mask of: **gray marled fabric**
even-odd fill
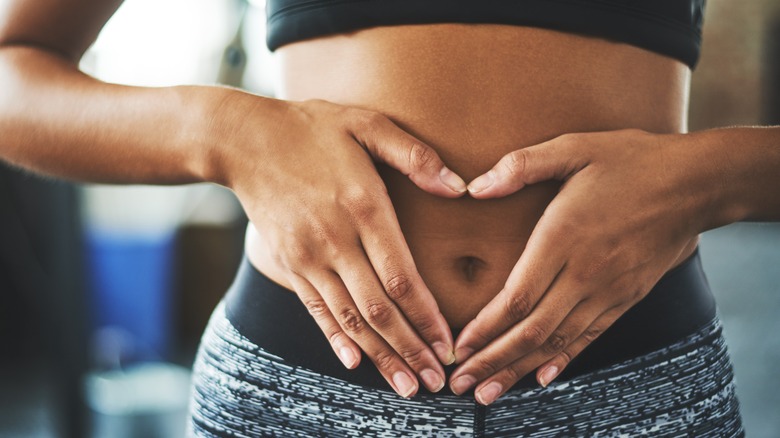
[[[659,351],[563,382],[555,382],[548,387],[510,391],[488,407],[477,404],[471,396],[419,395],[405,400],[391,391],[361,386],[295,366],[253,344],[234,329],[224,315],[224,306],[219,304],[204,335],[195,365],[191,405],[190,435],[208,437],[313,436],[427,436],[512,436],[672,436],[721,437],[744,436],[731,368],[718,319],[683,340]]]

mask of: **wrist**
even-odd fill
[[[707,131],[706,134],[712,138],[711,142],[718,157],[722,157],[721,165],[725,187],[723,194],[727,223],[739,221],[780,221],[780,171],[780,126],[773,127],[746,127],[724,128]]]
[[[180,140],[186,153],[184,158],[191,173],[198,181],[215,183],[232,189],[235,164],[250,161],[245,146],[267,145],[266,138],[283,116],[287,102],[280,100],[258,96],[236,89],[221,87],[186,86],[177,88],[181,96],[182,113],[189,115],[182,126]]]
[[[211,163],[218,136],[214,131],[212,119],[214,112],[223,93],[222,89],[214,87],[190,86],[176,86],[169,89],[176,103],[175,108],[176,113],[180,115],[177,120],[181,122],[174,143],[174,150],[177,151],[178,163],[184,167],[183,172],[187,173],[190,179],[196,182],[213,182]]]
[[[687,170],[693,181],[692,185],[695,189],[692,196],[696,199],[698,220],[697,221],[698,231],[702,232],[743,220],[749,216],[749,206],[742,192],[742,187],[745,183],[750,169],[745,167],[739,149],[733,143],[734,139],[728,129],[717,129],[685,134],[685,145],[689,158]]]

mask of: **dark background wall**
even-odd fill
[[[79,383],[86,366],[86,333],[87,313],[81,254],[80,222],[77,191],[71,184],[44,179],[10,167],[0,161],[0,413],[0,432],[3,419],[13,419],[16,424],[29,424],[31,428],[39,428],[42,422],[63,436],[83,436],[84,407]],[[48,410],[29,408],[43,403],[50,405]]]

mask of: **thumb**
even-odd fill
[[[518,191],[527,185],[550,180],[564,180],[584,167],[585,163],[582,157],[581,148],[577,148],[572,139],[573,135],[563,135],[549,141],[525,148],[516,150],[505,155],[487,172],[474,179],[468,186],[468,191],[474,198],[481,199],[503,197]]]
[[[462,178],[446,167],[440,157],[432,148],[401,129],[386,117],[378,113],[372,113],[371,117],[351,130],[353,135],[375,160],[382,162],[398,170],[408,177],[416,185],[423,190],[432,194],[449,198],[461,196],[466,192],[466,185]]]

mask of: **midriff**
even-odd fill
[[[636,128],[659,133],[685,132],[690,69],[679,61],[626,44],[539,28],[488,24],[433,24],[379,27],[289,44],[277,50],[281,77],[277,97],[292,100],[319,99],[378,111],[436,150],[447,165],[468,181],[490,169],[504,154],[568,133]],[[478,200],[468,197],[445,199],[424,193],[399,172],[384,166],[378,166],[418,269],[451,327],[462,327],[501,290],[539,218],[560,187],[557,182],[538,183],[502,199]],[[287,288],[292,288],[251,225],[245,245],[249,259],[258,270]],[[693,252],[696,242],[692,241],[675,266]]]

